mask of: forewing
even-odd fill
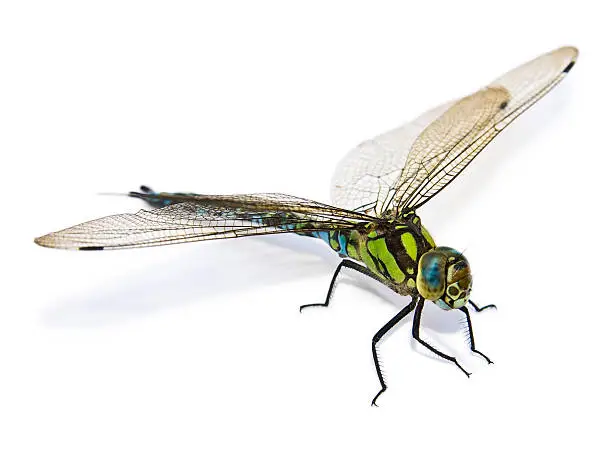
[[[338,165],[332,179],[331,199],[333,204],[343,208],[352,209],[374,215],[382,216],[383,210],[388,204],[393,194],[393,188],[406,165],[406,160],[411,146],[424,129],[433,121],[445,112],[453,103],[446,103],[423,114],[413,121],[360,144],[346,155]]]
[[[108,216],[45,235],[35,240],[39,245],[55,248],[87,250],[115,249],[154,246],[217,239],[291,232],[308,232],[316,230],[328,230],[349,227],[369,219],[364,215],[308,200],[280,194],[252,194],[248,195],[216,196],[197,195],[183,198],[181,202],[153,210],[142,210],[134,214],[122,214]]]
[[[332,201],[337,205],[363,209],[379,216],[389,213],[397,214],[410,208],[415,210],[434,196],[453,180],[497,134],[562,80],[573,65],[578,55],[576,48],[564,47],[541,56],[509,72],[481,90],[451,104],[444,105],[403,126],[362,144],[341,163],[342,169],[337,172],[332,187]],[[371,157],[372,163],[366,163]],[[429,120],[429,125],[422,125]]]

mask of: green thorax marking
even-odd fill
[[[351,230],[343,231],[347,238],[347,250],[348,256],[363,263],[389,286],[397,292],[404,295],[411,294],[416,287],[416,276],[418,261],[423,254],[436,247],[430,233],[421,224],[420,219],[413,212],[397,221],[363,225]]]

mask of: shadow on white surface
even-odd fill
[[[242,291],[246,291],[307,277],[322,276],[331,277],[339,259],[327,246],[318,241],[304,237],[288,235],[264,237],[258,239],[225,241],[217,243],[196,244],[161,262],[141,268],[126,275],[93,287],[85,293],[59,299],[50,305],[43,314],[43,321],[47,326],[61,328],[75,328],[114,325],[130,319],[146,316],[162,309],[184,306],[194,301],[211,304],[217,296]],[[394,304],[394,310],[389,314],[389,319],[409,302],[409,298],[400,296],[381,284],[350,270],[340,277],[340,282],[348,282],[373,294],[384,301]],[[457,331],[460,319],[453,313],[436,313],[434,304],[427,304],[427,327],[438,333],[452,333]],[[310,298],[323,300],[327,291],[325,285],[320,290],[303,299],[296,295],[294,305],[296,309]],[[410,326],[408,318],[400,327]]]
[[[304,237],[290,236],[272,236],[264,239],[234,240],[215,243],[195,244],[160,262],[136,270],[78,295],[61,299],[49,307],[43,316],[44,323],[53,327],[73,327],[110,325],[132,318],[147,315],[161,309],[182,306],[196,300],[210,303],[215,296],[240,291],[248,291],[265,286],[317,275],[331,275],[337,261],[334,253],[321,243]],[[295,308],[301,305],[297,297]]]

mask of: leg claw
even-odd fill
[[[489,308],[492,308],[497,309],[497,306],[494,304],[490,304],[483,307],[480,307],[476,305],[477,304],[470,300],[469,301],[470,305],[473,307],[476,312],[481,312]]]
[[[458,368],[469,378],[471,374],[471,373],[468,372],[458,363],[456,359],[453,359],[453,361]]]
[[[382,388],[376,395],[373,399],[371,403],[371,407],[372,406],[380,407],[376,404],[376,401],[381,394],[386,391],[386,388]]]
[[[489,364],[493,364],[493,363],[486,355],[481,352],[477,350],[473,350],[474,353],[478,354],[484,358],[488,363]]]

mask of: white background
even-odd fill
[[[163,457],[512,456],[609,456],[610,381],[610,191],[610,38],[609,13],[588,2],[397,2],[309,2],[301,6],[269,2],[119,2],[5,2],[0,11],[0,137],[2,204],[2,260],[0,318],[0,457]],[[348,274],[337,289],[331,308],[298,313],[298,305],[323,300],[337,257],[320,241],[292,236],[235,240],[131,251],[82,253],[47,250],[34,245],[33,237],[106,214],[138,210],[140,202],[96,193],[130,191],[145,183],[159,190],[209,193],[280,192],[326,201],[334,166],[353,145],[410,119],[429,108],[472,91],[534,56],[568,43],[580,47],[581,57],[566,81],[501,135],[458,181],[425,207],[420,215],[438,242],[465,250],[475,275],[474,299],[500,307],[473,317],[477,346],[496,362],[491,367],[465,348],[459,314],[427,307],[424,322],[427,338],[458,357],[473,374],[469,380],[451,364],[435,360],[410,342],[411,317],[380,346],[389,388],[375,409],[369,403],[379,389],[370,353],[371,336],[406,302],[369,281]]]

